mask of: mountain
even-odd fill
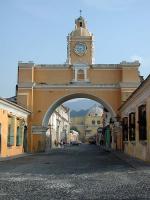
[[[81,117],[86,115],[88,111],[89,110],[83,110],[83,109],[79,111],[71,110],[70,115],[70,117],[76,117],[80,116]]]
[[[70,100],[65,102],[64,105],[68,107],[68,109],[69,107],[72,112],[72,110],[76,111],[85,110],[85,111],[92,107],[92,106],[96,104],[101,105],[97,102],[89,99],[79,98],[78,98],[76,99]]]

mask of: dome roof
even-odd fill
[[[91,36],[92,34],[86,29],[81,27],[79,28],[78,28],[73,31],[72,31],[70,35],[73,36]]]
[[[80,21],[86,20],[81,16],[75,20]]]
[[[73,30],[70,34],[70,36],[78,36],[76,37],[80,36],[78,37],[83,36],[92,36],[92,35],[88,30],[86,20],[81,16],[79,17],[75,20],[75,30]]]

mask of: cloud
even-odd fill
[[[74,98],[76,99],[72,99],[66,102],[72,103],[73,102],[77,102],[81,100],[88,100],[84,98]]]
[[[131,56],[130,59],[131,61],[135,61],[138,60],[139,61],[141,65],[139,69],[140,70],[140,74],[144,76],[145,79],[150,73],[150,57],[142,57],[135,54],[136,55]]]
[[[143,61],[143,58],[142,57],[135,54],[134,56],[133,54],[130,58],[131,61],[139,61],[142,65]]]

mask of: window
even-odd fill
[[[7,143],[8,148],[9,146],[13,146],[14,144],[14,123],[15,125],[14,120],[15,122],[14,117],[10,117],[9,115],[8,124],[8,128]]]
[[[124,117],[123,120],[122,128],[123,136],[123,141],[128,141],[128,117]]]
[[[80,27],[82,27],[82,22],[80,22]]]
[[[131,141],[135,140],[135,113],[130,113],[129,116],[129,140]]]
[[[92,120],[92,124],[95,125],[95,120]]]
[[[100,121],[97,121],[97,124],[100,124]]]
[[[78,70],[78,80],[84,80],[84,70],[80,70],[82,69]]]
[[[17,129],[16,142],[16,146],[19,146],[23,144],[22,142],[24,141],[22,141],[23,135],[23,127],[18,126]]]
[[[141,105],[138,109],[138,118],[139,122],[138,120],[139,126],[139,140],[146,140],[147,138],[147,130],[146,126],[147,128],[146,115],[146,105]]]

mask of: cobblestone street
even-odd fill
[[[122,159],[115,153],[102,150],[98,146],[92,145],[86,145],[82,144],[79,146],[72,146],[53,150],[48,154],[42,154],[32,155],[17,159],[0,162],[0,199],[16,200],[25,199],[37,200],[70,199],[112,199],[116,200],[129,199],[134,200],[150,199],[150,167],[143,163],[137,167]]]

